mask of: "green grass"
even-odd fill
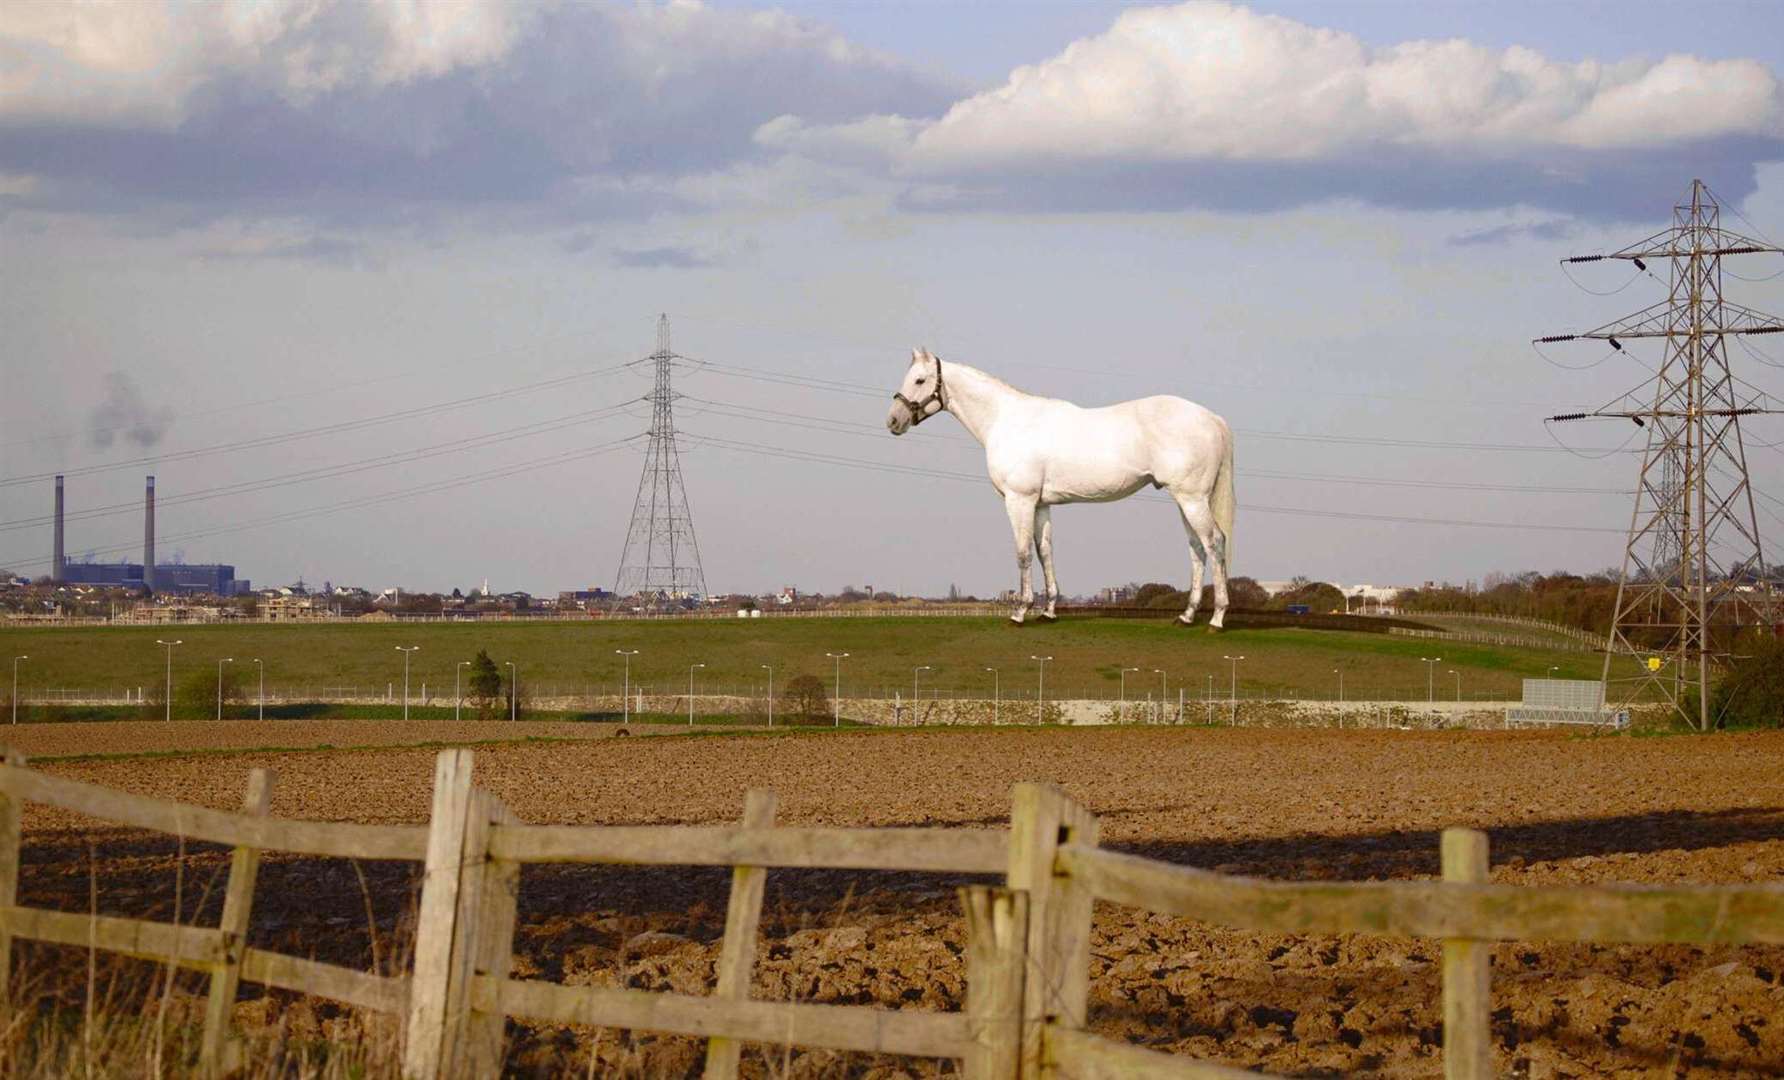
[[[29,701],[40,688],[81,688],[109,693],[161,684],[165,654],[156,639],[183,639],[174,652],[175,682],[232,655],[250,700],[256,689],[254,657],[264,659],[269,692],[323,686],[401,687],[403,667],[396,645],[416,645],[410,679],[416,695],[424,682],[435,699],[451,694],[455,664],[484,647],[499,664],[517,663],[524,691],[617,689],[622,673],[617,648],[640,651],[632,660],[632,682],[666,694],[686,690],[689,664],[698,663],[701,691],[759,690],[772,663],[777,690],[798,674],[815,674],[830,688],[835,670],[825,653],[851,653],[843,663],[844,693],[910,691],[914,666],[927,664],[923,690],[989,697],[993,676],[983,669],[997,666],[1006,695],[1033,694],[1037,655],[1054,657],[1045,670],[1048,697],[1112,696],[1125,666],[1130,698],[1158,692],[1157,668],[1167,672],[1170,698],[1181,684],[1193,695],[1205,689],[1210,674],[1217,690],[1228,686],[1228,655],[1245,655],[1239,674],[1242,691],[1330,698],[1342,669],[1347,698],[1422,697],[1427,685],[1421,656],[1442,655],[1436,674],[1438,697],[1454,697],[1453,669],[1462,675],[1464,696],[1517,697],[1522,677],[1546,675],[1552,665],[1565,678],[1597,678],[1600,661],[1588,653],[1453,644],[1387,635],[1285,628],[1210,632],[1152,620],[1078,618],[1020,628],[998,618],[905,618],[892,617],[513,624],[358,624],[0,629],[3,656],[30,655],[21,668],[23,695]]]

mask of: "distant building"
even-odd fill
[[[330,612],[326,604],[311,597],[280,595],[261,600],[259,606],[260,619],[269,622],[315,621],[329,617]]]
[[[223,564],[156,564],[155,571],[156,592],[229,596],[241,595],[251,591],[250,581],[236,579],[234,566]],[[65,565],[62,580],[67,583],[117,587],[144,588],[143,563],[86,563],[70,562]]]

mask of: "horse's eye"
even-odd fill
[[[923,385],[927,381],[923,378],[916,379],[916,385]]]

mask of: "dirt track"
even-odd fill
[[[1184,863],[1270,877],[1310,879],[1434,877],[1440,827],[1481,826],[1491,833],[1495,882],[1784,882],[1784,735],[1680,739],[1578,738],[1537,734],[1128,729],[1055,729],[600,741],[480,748],[477,775],[529,822],[711,822],[735,817],[746,786],[774,786],[784,824],[992,826],[1007,821],[1009,785],[1021,779],[1055,780],[1102,817],[1104,843]],[[1093,1027],[1156,1047],[1284,1074],[1360,1071],[1391,1076],[1439,1075],[1438,947],[1434,942],[1244,934],[1099,906],[1093,943]],[[1518,1076],[1784,1074],[1784,947],[1713,950],[1508,945],[1494,950],[1498,1068]],[[949,879],[781,871],[771,876],[756,995],[948,1010],[961,1005],[961,929]],[[537,867],[524,876],[517,966],[523,976],[706,992],[716,957],[727,880],[723,872]],[[424,820],[433,751],[392,750],[48,764],[49,772],[220,807],[236,804],[248,767],[276,768],[275,814],[373,821]],[[26,901],[85,910],[92,841],[103,910],[169,913],[171,849],[35,807],[27,816]],[[365,900],[352,867],[275,856],[264,870],[252,937],[257,943],[364,966],[371,960]],[[648,1075],[683,1075],[699,1060],[693,1041],[606,1032],[597,1046],[604,1067],[629,1064]],[[537,1076],[588,1065],[586,1033],[518,1031],[511,1068]],[[413,895],[411,867],[368,865],[380,954],[388,954]],[[793,1075],[934,1070],[929,1064],[793,1053]],[[219,852],[187,857],[187,895],[224,863]],[[243,1004],[244,1019],[275,1007],[265,1001]]]

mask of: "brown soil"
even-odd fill
[[[1014,781],[1054,780],[1100,815],[1105,844],[1185,864],[1282,879],[1399,879],[1436,876],[1441,827],[1478,826],[1491,834],[1495,882],[1784,882],[1784,734],[1648,739],[1540,734],[1131,729],[876,732],[775,738],[609,740],[479,749],[477,776],[529,822],[690,823],[734,819],[748,786],[775,787],[783,824],[1003,826]],[[1099,904],[1093,938],[1092,1028],[1154,1048],[1290,1075],[1436,1076],[1442,1071],[1437,942],[1386,938],[1254,935]],[[1711,949],[1508,944],[1493,951],[1499,1072],[1531,1076],[1784,1075],[1784,946]],[[934,876],[780,871],[771,875],[755,987],[757,997],[949,1010],[962,1004],[962,929],[952,880]],[[523,878],[517,974],[567,982],[709,992],[723,919],[728,875],[714,870],[529,867]],[[218,807],[235,805],[250,766],[276,769],[274,812],[284,816],[417,823],[426,816],[433,750],[379,750],[46,764],[47,772]],[[363,966],[401,956],[415,868],[270,856],[263,870],[251,937],[256,944]],[[101,911],[171,916],[173,842],[113,831],[41,806],[28,811],[24,902],[85,911],[92,877]],[[656,1076],[697,1073],[700,1044],[683,1038],[512,1027],[511,1072],[539,1076],[588,1067]],[[931,1075],[951,1065],[768,1048],[745,1065],[788,1075]],[[188,918],[200,902],[213,919],[223,852],[187,852],[181,883]],[[332,1016],[282,999],[244,1002],[243,1020],[272,1014]]]

